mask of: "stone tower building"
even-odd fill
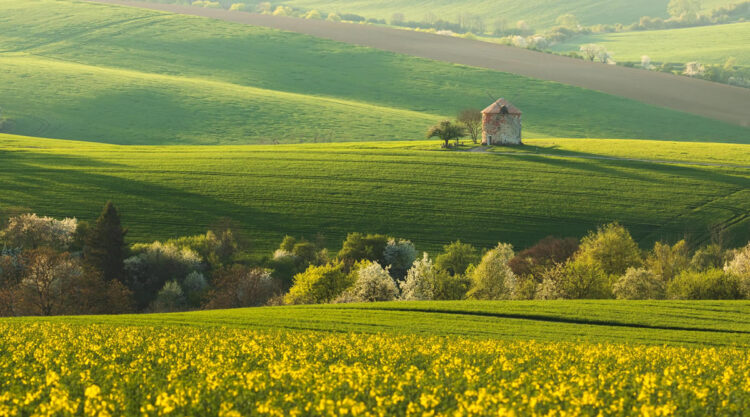
[[[482,111],[482,145],[522,145],[521,136],[522,125],[521,120],[522,112],[506,100],[502,98],[486,108]]]

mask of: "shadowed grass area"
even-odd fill
[[[0,210],[25,210],[47,215],[94,219],[104,201],[112,198],[122,210],[131,240],[151,240],[202,232],[222,216],[236,220],[252,238],[255,253],[268,253],[286,234],[310,236],[325,234],[329,248],[336,249],[346,234],[353,231],[385,233],[414,240],[420,250],[434,250],[457,238],[486,248],[504,240],[521,249],[548,235],[581,236],[601,223],[622,221],[645,247],[656,240],[687,237],[699,243],[709,238],[711,227],[724,227],[733,245],[748,242],[750,172],[745,145],[606,140],[531,140],[522,148],[497,148],[490,152],[440,151],[437,142],[383,142],[304,145],[134,147],[0,135]],[[654,147],[661,149],[653,162],[649,154]]]

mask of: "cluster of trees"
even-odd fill
[[[716,244],[704,246],[691,253],[684,240],[671,245],[658,241],[650,251],[642,251],[623,226],[614,223],[602,227],[582,239],[549,237],[516,254],[508,243],[499,243],[495,248],[482,252],[473,246],[459,241],[449,244],[433,259],[425,252],[420,258],[411,242],[380,235],[350,234],[336,257],[332,261],[310,265],[305,271],[294,276],[293,284],[283,300],[290,304],[403,300],[452,300],[469,299],[488,300],[511,299],[667,299],[727,299],[750,298],[750,245],[736,250],[724,250]]]
[[[452,147],[450,141],[455,141],[455,146],[459,146],[459,139],[469,136],[474,144],[478,143],[479,139],[482,134],[482,114],[480,110],[476,109],[465,109],[459,112],[455,121],[445,120],[429,128],[426,134],[427,139],[437,138],[444,142],[442,148],[448,148]]]
[[[246,256],[248,244],[225,222],[200,235],[176,238],[161,242],[125,244],[126,230],[122,227],[118,210],[109,202],[93,224],[73,219],[61,220],[29,214],[12,217],[0,231],[0,315],[106,314],[132,312],[164,312],[200,309],[231,308],[266,305],[407,300],[611,298],[632,299],[721,299],[750,298],[750,246],[729,251],[714,243],[691,251],[684,240],[671,245],[658,241],[650,251],[642,251],[624,227],[616,223],[604,226],[581,239],[548,237],[517,254],[507,242],[485,251],[459,241],[447,245],[433,258],[426,253],[420,254],[411,241],[378,234],[350,233],[337,253],[330,253],[320,235],[313,241],[286,236],[272,256],[250,261]]]
[[[122,226],[117,208],[111,202],[106,204],[100,216],[93,224],[68,218],[61,220],[29,214],[11,217],[0,232],[0,315],[104,314],[146,311],[172,311],[199,308],[216,305],[223,308],[222,300],[229,298],[225,293],[237,289],[228,287],[235,284],[238,274],[255,274],[255,269],[238,267],[232,263],[234,255],[243,248],[228,226],[220,225],[205,234],[146,244],[125,245],[125,237],[127,232]],[[213,288],[209,287],[208,277],[212,277],[216,284]]]

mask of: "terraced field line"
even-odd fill
[[[554,81],[625,97],[646,103],[715,119],[743,126],[750,126],[750,89],[741,88],[663,73],[609,65],[591,63],[576,59],[485,42],[371,25],[333,22],[292,18],[172,4],[163,4],[124,0],[87,0],[94,2],[121,5],[210,18],[301,33],[318,37],[431,59],[496,70],[541,79]],[[502,95],[501,86],[486,86],[492,94]]]

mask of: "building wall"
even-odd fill
[[[522,124],[520,115],[506,114],[483,114],[483,121],[482,144],[488,144],[488,139],[491,135],[492,141],[491,145],[517,145],[522,144],[521,137]]]

